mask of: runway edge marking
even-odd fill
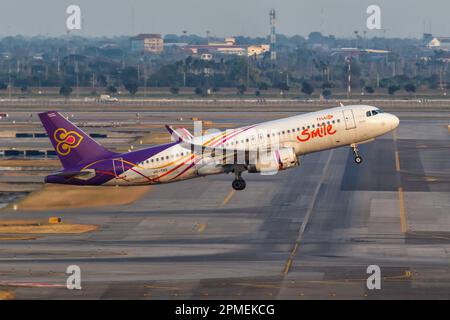
[[[314,207],[320,188],[324,181],[331,161],[334,150],[330,150],[328,158],[324,168],[320,179],[316,187],[311,201],[304,219],[301,226],[296,240],[294,246],[286,263],[283,272],[284,276],[288,274],[291,268],[295,257],[301,242],[303,235],[305,231]]]
[[[395,156],[395,166],[399,176],[398,179],[398,185],[399,183],[398,190],[399,209],[400,223],[400,227],[401,233],[405,235],[408,231],[407,217],[405,208],[404,199],[404,195],[403,188],[401,182],[401,176],[400,158],[398,148],[398,141],[397,130],[394,130],[392,134],[393,135],[393,139],[395,150],[394,154]]]

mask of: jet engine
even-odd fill
[[[293,167],[298,166],[299,162],[293,148],[284,148],[275,150],[261,154],[260,153],[254,164],[248,164],[248,172],[252,173],[261,172],[275,172],[280,170],[284,170]]]

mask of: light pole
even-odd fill
[[[9,64],[8,74],[9,78],[8,91],[9,95],[9,99],[11,99],[12,91],[11,93],[12,88],[11,83],[11,65]]]
[[[346,61],[348,65],[348,70],[347,89],[347,98],[350,98],[351,94],[351,60],[352,60],[351,56],[348,56],[346,59]]]
[[[76,61],[75,64],[76,81],[76,97],[79,98],[79,68],[78,61]]]

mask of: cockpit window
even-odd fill
[[[366,114],[367,117],[374,116],[378,114],[384,113],[384,111],[380,109],[374,109],[376,110],[367,111]]]

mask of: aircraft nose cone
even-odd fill
[[[392,121],[391,119],[391,123],[392,129],[394,129],[398,127],[400,121],[398,117],[394,115],[391,115]]]

